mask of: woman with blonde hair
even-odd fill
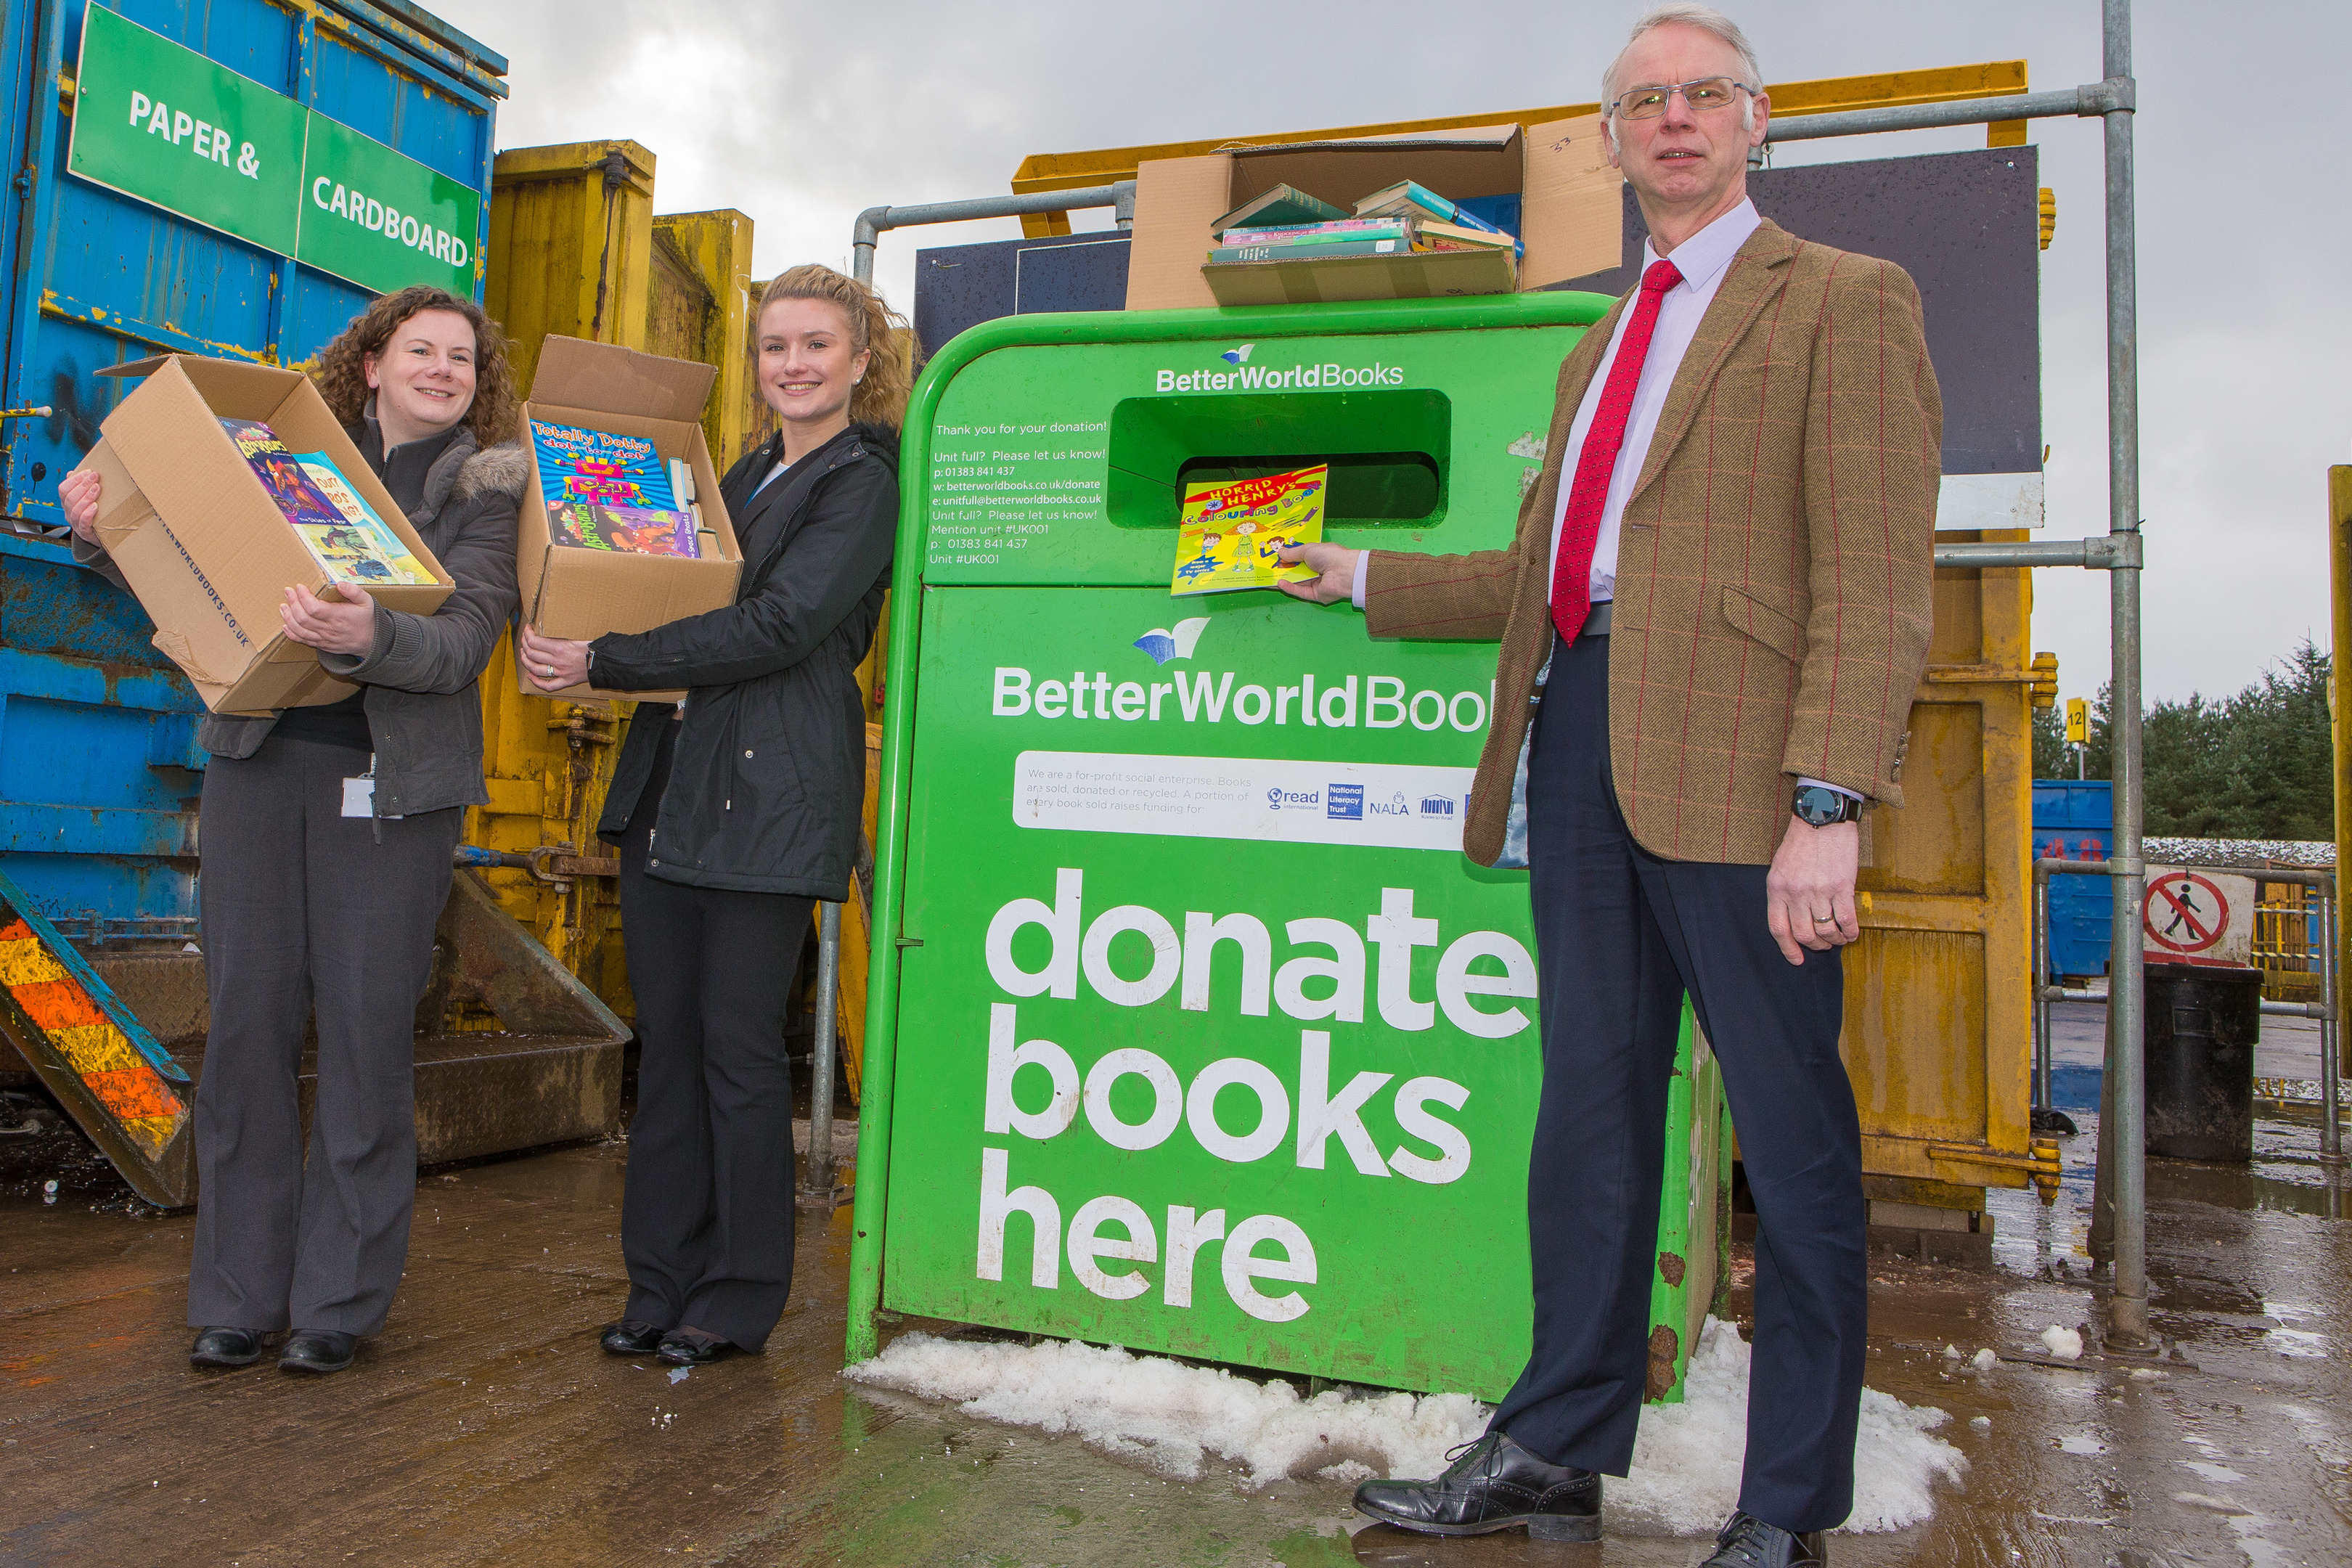
[[[235,1368],[258,1361],[270,1334],[291,1328],[278,1363],[285,1370],[331,1373],[352,1364],[357,1339],[381,1331],[404,1267],[415,1184],[412,1018],[429,978],[435,928],[448,892],[465,805],[487,803],[478,679],[516,606],[515,523],[527,466],[513,436],[520,406],[500,331],[472,300],[422,285],[378,298],[320,353],[313,376],[331,409],[456,586],[434,615],[394,612],[350,585],[332,602],[289,584],[279,608],[287,636],[358,689],[337,702],[256,716],[208,714],[197,734],[210,756],[202,790],[199,891],[211,1022],[193,1112],[198,1199],[188,1310],[195,1364]],[[96,537],[100,478],[79,468],[58,487],[79,561],[122,584]],[[317,1094],[307,1162],[297,1087],[306,1026],[316,1020]]]
[[[854,672],[869,649],[887,591],[898,510],[898,444],[916,356],[908,327],[866,286],[822,266],[798,266],[765,286],[758,320],[759,382],[781,427],[727,474],[721,489],[744,559],[735,604],[648,632],[574,643],[523,631],[523,658],[533,679],[549,691],[584,680],[617,691],[688,688],[684,705],[638,704],[619,759],[598,832],[620,847],[623,926],[642,1052],[621,1234],[632,1289],[622,1318],[600,1332],[605,1351],[690,1365],[762,1346],[785,1306],[793,1270],[794,1153],[783,1026],[814,900],[847,898],[864,792],[864,706]]]

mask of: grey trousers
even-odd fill
[[[212,1020],[193,1113],[199,1193],[187,1320],[191,1325],[336,1330],[362,1336],[381,1331],[404,1266],[415,1185],[413,1015],[429,977],[435,926],[448,893],[463,812],[455,808],[380,822],[341,816],[343,780],[368,771],[365,751],[272,735],[248,760],[211,759],[202,792],[199,898]],[[307,1164],[296,1084],[307,1025],[316,1015],[317,1089]]]

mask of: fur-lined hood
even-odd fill
[[[524,491],[530,470],[529,458],[519,439],[510,439],[487,448],[477,448],[467,455],[459,465],[450,493],[451,498],[462,501],[485,492],[496,491],[519,501]]]

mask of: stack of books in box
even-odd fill
[[[1213,226],[1219,245],[1207,255],[1210,268],[1255,267],[1293,262],[1366,260],[1447,252],[1476,252],[1493,255],[1502,262],[1495,292],[1516,288],[1516,261],[1524,249],[1518,238],[1469,204],[1452,201],[1411,180],[1404,179],[1364,197],[1350,213],[1284,184],[1223,216]],[[1487,205],[1496,206],[1507,198],[1489,198]]]

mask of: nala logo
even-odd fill
[[[1130,645],[1150,656],[1156,665],[1163,665],[1176,658],[1191,658],[1202,635],[1210,624],[1208,617],[1194,617],[1178,621],[1172,628],[1153,628]]]
[[[1243,344],[1224,352],[1219,357],[1226,363],[1236,366],[1247,363],[1256,345],[1253,342]]]

